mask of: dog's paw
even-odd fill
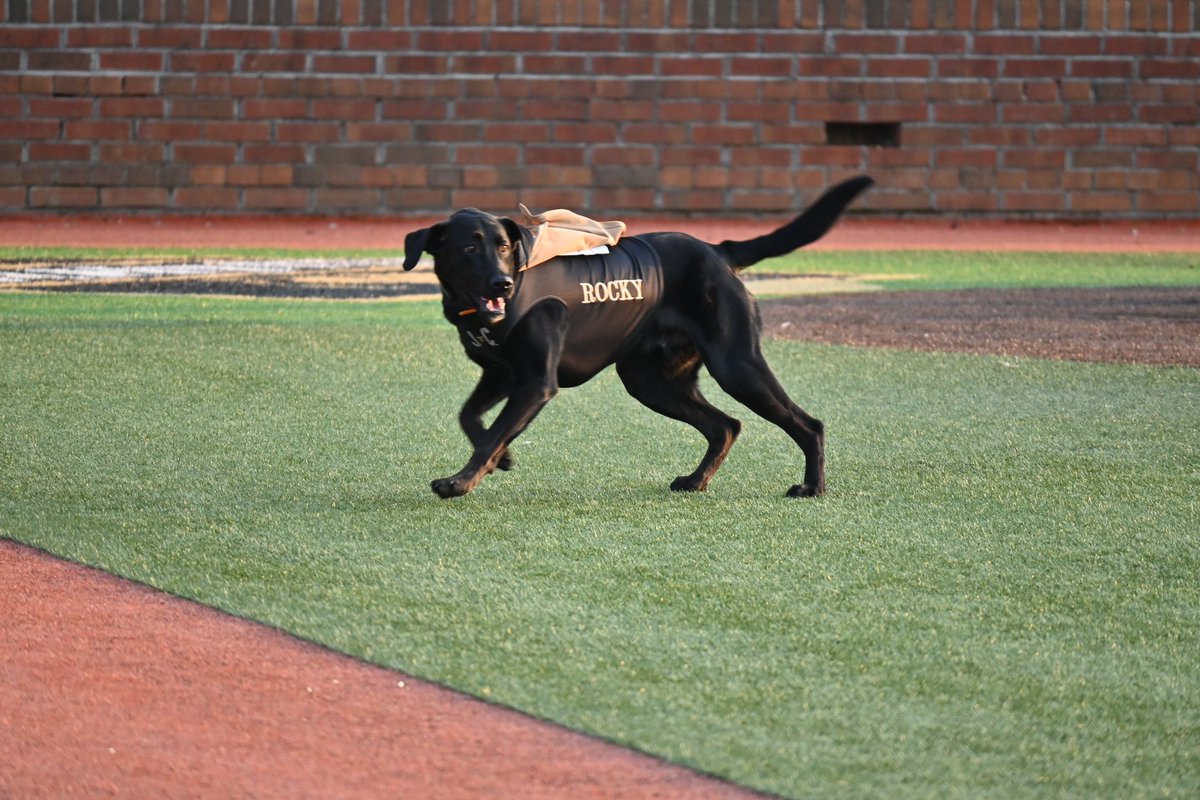
[[[515,465],[515,461],[509,450],[506,449],[496,463],[496,468],[503,471],[511,470]]]
[[[439,479],[432,481],[431,486],[432,490],[442,498],[451,498],[465,495],[472,488],[464,481],[456,476],[454,477]]]
[[[819,485],[807,484],[800,484],[792,486],[788,491],[786,496],[791,498],[816,497],[825,494],[825,487],[823,483]]]
[[[693,476],[679,476],[670,485],[671,490],[677,492],[701,492],[706,490],[706,483],[694,478]]]

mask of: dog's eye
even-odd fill
[[[499,252],[503,254],[509,252],[509,245],[507,244],[501,243],[498,248]]]
[[[473,254],[477,252],[477,247],[475,244],[471,244],[464,247],[464,252],[468,254]]]

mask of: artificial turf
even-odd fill
[[[1083,364],[767,342],[767,356],[797,401],[828,424],[829,496],[791,501],[782,496],[801,470],[791,441],[707,384],[713,401],[746,422],[742,437],[706,495],[675,495],[666,486],[701,458],[699,435],[638,406],[610,374],[557,397],[516,444],[517,467],[454,502],[435,498],[427,482],[458,470],[468,453],[454,416],[476,375],[433,303],[355,303],[84,295],[0,295],[0,534],[284,629],[341,650],[752,786],[791,797],[1195,796],[1200,790],[1200,539],[1200,373],[1191,369]]]

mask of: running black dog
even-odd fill
[[[523,271],[533,235],[519,223],[471,209],[456,212],[449,220],[407,235],[405,269],[413,269],[423,252],[431,253],[442,290],[445,317],[458,329],[468,356],[483,368],[483,376],[462,407],[459,420],[474,449],[468,462],[458,474],[432,482],[433,491],[446,498],[464,495],[495,469],[513,466],[508,447],[560,388],[580,385],[614,362],[628,393],[653,410],[696,427],[708,441],[708,449],[694,473],[674,479],[671,490],[704,491],[740,431],[740,423],[708,403],[698,390],[697,375],[702,363],[724,391],[789,434],[805,455],[804,479],[786,493],[794,498],[820,495],[825,491],[823,425],[789,400],[761,353],[759,309],[734,272],[768,258],[784,255],[823,236],[851,201],[874,182],[865,175],[836,185],[795,220],[772,233],[751,240],[710,245],[683,233],[656,233],[623,238],[605,255],[563,256]],[[483,426],[482,415],[506,398],[507,402],[489,429]]]

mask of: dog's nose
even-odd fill
[[[512,290],[514,283],[511,277],[505,275],[494,278],[491,282],[491,289],[495,292],[501,294],[506,294]]]

